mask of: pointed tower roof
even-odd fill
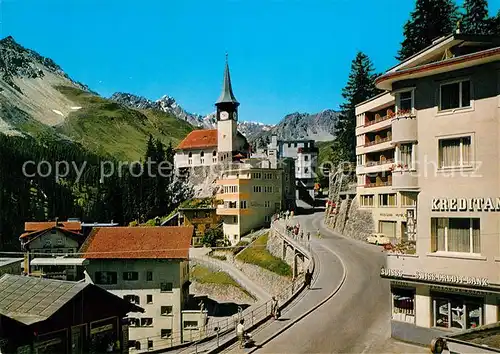
[[[226,52],[226,60],[224,76],[223,85],[221,94],[216,102],[216,105],[222,103],[232,103],[236,105],[238,107],[239,103],[236,99],[232,90],[229,67],[228,62],[228,56]]]

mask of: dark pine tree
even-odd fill
[[[452,0],[417,0],[415,9],[410,15],[410,19],[405,23],[403,31],[404,39],[398,52],[397,60],[403,61],[431,44],[437,38],[449,34],[456,29],[458,17],[458,12],[457,7]]]
[[[486,0],[464,0],[463,7],[465,12],[462,18],[461,31],[466,34],[479,35],[485,35],[489,34],[491,27],[491,21],[488,15],[488,4]]]
[[[341,113],[335,125],[335,133],[336,137],[333,143],[333,164],[337,165],[342,162],[355,162],[355,147],[356,143],[355,130],[356,123],[355,110],[356,105],[375,95],[380,91],[375,88],[374,81],[376,77],[372,63],[368,56],[362,52],[358,52],[355,58],[352,62],[348,81],[342,92],[342,95],[345,101],[341,106]]]
[[[497,36],[500,36],[500,11],[498,11],[497,15],[490,18],[489,21],[489,34]]]

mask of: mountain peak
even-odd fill
[[[68,80],[77,86],[87,91],[88,87],[71,79],[51,58],[44,57],[33,50],[25,48],[21,45],[10,35],[0,40],[0,78],[13,88],[22,94],[21,88],[14,82],[14,78],[33,79],[39,79],[44,77],[46,72],[52,73]]]

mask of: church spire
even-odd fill
[[[228,55],[226,52],[226,59],[224,77],[222,91],[216,103],[216,105],[223,103],[231,103],[237,106],[239,105],[238,101],[236,99],[232,90],[229,67],[228,62]]]

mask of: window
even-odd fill
[[[431,293],[433,308],[433,326],[444,328],[454,328],[460,330],[475,328],[481,326],[483,323],[483,300],[479,298],[461,296],[443,293]]]
[[[450,252],[473,253],[480,254],[480,218],[431,218],[431,233],[432,251],[435,252],[439,251]]]
[[[267,208],[271,207],[270,206],[270,201],[265,201],[264,203],[264,207]]]
[[[404,207],[411,207],[416,206],[417,196],[417,194],[415,193],[403,193],[402,191],[401,196],[401,205]]]
[[[131,303],[139,305],[140,303],[140,297],[136,295],[126,295],[122,298],[127,301]]]
[[[309,173],[309,169],[310,168],[306,167],[305,166],[304,173]]]
[[[307,155],[304,156],[304,161],[308,161],[309,160],[309,156]]]
[[[360,205],[363,207],[373,207],[374,205],[374,195],[361,195],[360,198]]]
[[[393,288],[391,292],[392,292],[392,319],[394,320],[412,323],[414,323],[415,319],[415,289],[405,289]]]
[[[396,206],[397,204],[397,196],[398,195],[390,193],[392,194],[380,194],[379,197],[379,206],[385,207],[392,206]]]
[[[98,284],[104,285],[117,284],[117,272],[108,272],[104,271],[102,272],[96,272],[95,275],[95,283]]]
[[[135,281],[138,280],[138,272],[123,272],[123,280],[131,281]]]
[[[259,193],[262,192],[262,187],[260,186],[255,186],[254,185],[253,190],[255,193]]]
[[[357,155],[357,164],[358,166],[362,166],[363,164],[363,155]]]
[[[461,167],[470,166],[472,162],[472,156],[471,136],[465,137],[446,139],[439,140],[439,168],[454,167]]]
[[[153,318],[142,318],[140,319],[141,323],[141,327],[149,327],[153,326]]]
[[[147,271],[146,274],[146,280],[149,281],[153,281],[153,272],[151,271]]]
[[[247,207],[247,202],[246,200],[242,200],[241,202],[240,200],[240,208],[242,209],[246,209]]]
[[[154,349],[153,348],[153,340],[149,339],[148,340],[148,350]]]
[[[173,289],[173,283],[169,282],[165,283],[161,283],[160,286],[160,291],[163,292],[171,292]]]
[[[466,107],[471,107],[471,89],[470,80],[455,82],[454,83],[442,84],[440,88],[440,110],[445,110]]]
[[[161,338],[166,339],[166,338],[170,338],[172,334],[172,329],[161,329]]]
[[[224,193],[237,193],[238,191],[238,186],[236,185],[227,185],[229,186],[224,186]]]
[[[398,96],[398,102],[397,111],[411,111],[413,107],[412,101],[413,91],[403,91],[405,92],[400,92]]]
[[[233,223],[235,223],[235,225],[238,221],[238,217],[237,216],[233,216]]]
[[[215,151],[213,151],[212,158],[213,163],[216,163],[217,161],[217,152]]]
[[[412,168],[413,164],[412,159],[413,145],[411,144],[401,144],[399,148],[400,154],[400,163],[404,166],[410,168]]]
[[[261,179],[262,176],[260,172],[253,172],[252,174],[252,178],[259,179]]]
[[[171,306],[161,306],[161,315],[163,316],[167,316],[172,315],[173,309],[173,307]]]
[[[153,295],[149,294],[147,296],[146,294],[146,298],[147,300],[146,299],[147,304],[152,304],[153,302]]]
[[[270,221],[270,216],[266,215],[265,218],[265,222],[270,222],[271,220]]]
[[[183,328],[186,329],[197,329],[198,327],[198,321],[184,321],[183,324]]]
[[[192,152],[189,152],[188,157],[188,164],[192,164]]]

